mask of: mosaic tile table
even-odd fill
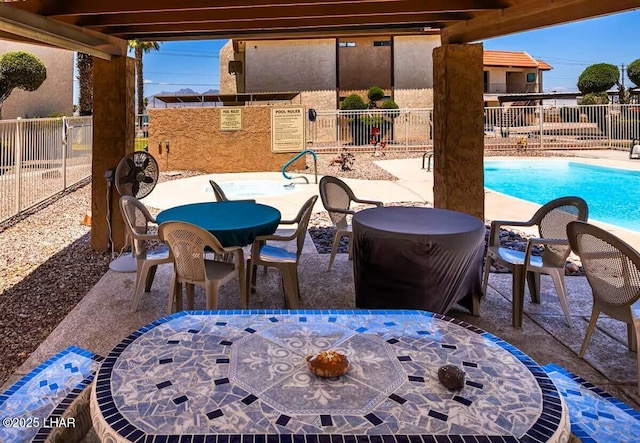
[[[423,443],[440,441],[479,442],[519,442],[568,441],[570,431],[567,411],[555,386],[541,368],[525,354],[496,337],[464,322],[422,311],[184,311],[158,320],[132,334],[112,351],[99,370],[92,394],[92,421],[101,441],[122,442],[302,443]],[[304,356],[331,348],[347,354],[352,366],[343,378],[320,379],[308,371]],[[437,369],[444,364],[456,364],[466,372],[466,384],[460,391],[450,392],[438,382]]]

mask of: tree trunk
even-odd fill
[[[92,115],[93,107],[93,77],[92,73],[93,57],[90,55],[78,52],[77,57],[77,62],[79,86],[79,115],[83,116]]]
[[[143,48],[139,45],[135,47],[135,54],[137,73],[136,71],[137,91],[137,114],[144,114],[144,90],[143,67]]]

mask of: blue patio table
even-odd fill
[[[164,210],[157,215],[156,220],[158,224],[170,221],[179,221],[194,224],[212,233],[224,247],[235,246],[245,246],[253,243],[257,236],[274,234],[282,217],[280,211],[270,206],[246,201],[227,201],[225,202],[208,202],[183,205]]]
[[[115,347],[98,370],[91,398],[92,421],[98,437],[106,442],[310,443],[547,442],[567,442],[570,429],[566,406],[550,378],[530,357],[496,337],[464,322],[424,311],[326,310],[236,310],[232,311],[184,311],[159,319],[135,332]],[[344,376],[326,379],[317,377],[307,369],[306,356],[325,350],[336,350],[347,355],[351,366]],[[438,367],[451,363],[466,371],[466,383],[459,391],[451,392],[438,381]]]

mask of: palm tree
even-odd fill
[[[128,40],[128,47],[134,50],[134,54],[136,62],[137,101],[137,114],[144,114],[144,92],[143,69],[143,54],[152,51],[157,51],[160,47],[160,43],[152,41]]]
[[[77,64],[79,87],[79,115],[83,116],[92,115],[93,95],[93,86],[92,67],[93,57],[87,54],[78,52],[77,55]]]

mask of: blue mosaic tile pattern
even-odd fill
[[[586,443],[600,442],[605,443],[627,443],[631,441],[640,441],[640,413],[592,384],[555,364],[548,364],[542,367],[549,375],[563,397],[569,410],[572,433]]]
[[[158,320],[131,334],[107,356],[96,378],[96,402],[105,425],[96,427],[99,436],[116,435],[123,441],[208,441],[219,443],[415,443],[442,441],[541,442],[549,440],[560,427],[563,413],[561,398],[550,378],[533,360],[511,345],[474,326],[441,315],[420,311],[382,310],[319,311],[237,310],[233,311],[183,311]],[[329,348],[346,353],[352,365],[346,376],[333,379],[318,379],[307,370],[305,356]],[[437,369],[444,364],[456,364],[466,371],[466,385],[458,392],[450,392],[437,381]]]
[[[4,426],[0,427],[0,442],[44,441],[50,430],[46,425],[52,421],[52,417],[58,417],[77,395],[87,386],[91,383],[100,365],[102,358],[86,350],[73,346],[58,353],[35,368],[16,382],[6,391],[0,395],[0,416],[3,420],[11,419],[10,426],[3,421]]]

